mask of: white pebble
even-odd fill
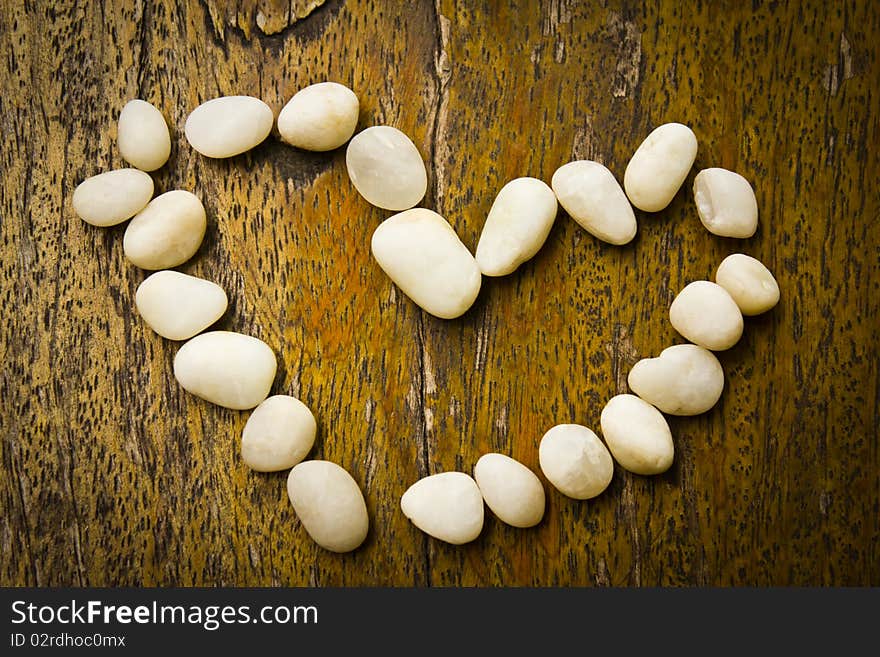
[[[656,212],[666,207],[672,200],[686,178],[695,160],[698,147],[697,140],[690,128],[679,123],[666,123],[653,130],[637,149],[626,168],[624,176],[624,189],[633,206],[647,212]]]
[[[296,514],[309,536],[320,546],[330,551],[340,553],[352,551],[362,544],[368,533],[369,519],[364,497],[357,483],[347,471],[335,463],[319,460],[310,460],[298,464],[290,472],[287,483],[288,496]]]
[[[708,168],[699,172],[695,178],[693,188],[694,197],[701,222],[708,231],[716,235],[735,238],[747,238],[753,236],[757,229],[758,209],[754,192],[749,182],[738,173],[720,168]]]
[[[457,545],[469,542],[477,538],[482,530],[484,518],[484,506],[481,492],[473,478],[462,472],[445,472],[420,479],[408,488],[401,498],[401,508],[405,516],[424,532],[440,540]]]
[[[602,493],[608,486],[613,476],[613,462],[608,450],[595,433],[587,427],[576,424],[560,424],[547,431],[542,438],[539,447],[539,461],[542,471],[552,485],[565,495],[571,498],[581,500],[593,498]]]
[[[174,375],[181,386],[190,393],[217,405],[237,410],[253,409],[267,397],[275,377],[277,362],[272,349],[259,339],[238,333],[223,331],[213,331],[193,337],[179,349],[174,360]]]
[[[477,462],[474,468],[474,478],[486,503],[496,516],[504,522],[515,527],[525,528],[537,525],[543,517],[545,508],[545,495],[540,480],[530,469],[518,461],[500,453],[490,453],[482,456]]]
[[[430,210],[417,208],[391,216],[380,224],[373,233],[371,244],[372,253],[380,266],[396,285],[420,307],[437,317],[449,319],[462,315],[475,301],[481,286],[481,273],[476,261],[444,218]]]
[[[279,132],[283,140],[296,147],[312,151],[328,151],[337,148],[350,139],[356,127],[359,113],[359,101],[354,92],[344,85],[333,82],[325,82],[311,85],[297,92],[284,107],[279,114],[277,122]]]
[[[225,158],[234,156],[249,150],[263,142],[271,131],[274,121],[274,116],[270,107],[260,99],[249,96],[226,96],[207,101],[192,111],[186,121],[184,130],[187,140],[194,149],[205,156],[213,158]]]
[[[350,180],[363,198],[374,205],[387,210],[399,211],[411,208],[421,201],[427,191],[427,174],[422,158],[413,142],[401,130],[388,126],[373,126],[357,134],[349,143],[346,153],[346,164]]]
[[[633,395],[621,394],[612,398],[601,412],[600,423],[605,440],[615,459],[623,468],[636,474],[645,475],[652,475],[664,472],[671,466],[674,456],[674,449],[671,433],[667,423],[660,411],[645,401]]]
[[[724,375],[722,367],[713,353],[702,347],[690,343],[665,348],[658,357],[639,360],[630,371],[628,378],[628,386],[638,396],[667,414],[687,416],[700,414],[712,408],[721,396],[724,384]]]
[[[477,246],[475,258],[483,274],[490,276],[501,276],[512,273],[519,265],[533,257],[540,249],[546,240],[557,214],[558,206],[554,192],[542,181],[534,178],[524,177],[510,181],[501,188],[489,212]]]
[[[153,171],[163,166],[169,158],[171,147],[171,142],[168,127],[162,114],[155,106],[143,100],[137,99],[128,102],[121,111],[118,122],[118,145],[122,158],[133,166],[144,171]]]
[[[286,395],[274,395],[266,399],[252,411],[242,432],[241,453],[244,463],[253,470],[261,472],[273,472],[291,468],[303,460],[314,444],[317,427],[314,416],[305,404],[293,397]]]
[[[149,203],[154,191],[154,184],[150,175],[137,169],[127,168],[105,172],[86,179],[77,186],[74,192],[72,202],[74,210],[82,220],[94,226],[105,227],[121,223],[138,213]]]
[[[131,263],[141,268],[149,270],[167,269],[183,264],[195,254],[202,242],[206,229],[206,215],[204,207],[198,197],[185,190],[173,190],[156,197],[132,219],[125,231],[123,242],[124,253]]]
[[[751,316],[760,314],[769,310],[777,304],[780,298],[780,290],[777,282],[770,270],[758,260],[748,255],[736,253],[729,256],[719,265],[715,277],[716,282],[730,294],[744,315]]]
[[[687,285],[672,302],[669,313],[670,320],[674,328],[689,341],[712,351],[721,351],[733,347],[741,337],[743,330],[743,319],[742,314],[734,300],[723,287],[708,281],[696,281]]]
[[[161,336],[173,340],[187,340],[205,329],[218,320],[226,310],[228,301],[225,291],[218,285],[210,281],[169,270],[154,273],[141,282],[136,291],[135,301],[138,312],[152,330]]]
[[[569,215],[582,227],[597,238],[614,245],[622,245],[631,241],[636,235],[637,225],[634,213],[629,201],[612,173],[603,165],[597,162],[583,160],[570,162],[557,169],[552,178],[551,185],[559,202]]]

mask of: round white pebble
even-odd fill
[[[314,416],[305,404],[292,396],[276,395],[267,398],[252,412],[242,432],[241,453],[244,463],[253,470],[261,472],[273,472],[291,468],[303,460],[314,444],[317,427]]]
[[[369,525],[369,517],[363,495],[357,483],[347,471],[335,463],[319,460],[309,460],[298,464],[290,472],[287,483],[288,496],[296,514],[308,534],[319,546],[330,551],[340,553],[352,551],[361,545],[367,536]]]
[[[628,386],[638,396],[667,414],[687,416],[700,414],[712,408],[720,398],[724,385],[724,375],[722,367],[713,353],[702,347],[690,343],[665,348],[658,357],[639,360],[630,371],[628,378]]]
[[[469,475],[459,472],[445,472],[420,479],[408,488],[401,498],[401,508],[405,516],[421,530],[438,539],[456,545],[467,543],[477,538],[482,530],[484,519],[484,509],[483,498],[476,482]]]
[[[760,314],[769,310],[777,304],[780,298],[780,291],[777,281],[769,269],[758,260],[750,256],[737,253],[729,256],[722,261],[716,272],[715,281],[729,293],[744,315],[751,316]]]
[[[94,226],[105,227],[119,224],[134,216],[149,203],[154,191],[154,184],[150,175],[137,169],[125,168],[106,172],[86,179],[77,186],[74,192],[72,202],[74,210],[82,220]]]
[[[123,242],[124,253],[131,263],[143,269],[152,270],[167,269],[183,264],[195,254],[202,242],[206,229],[206,215],[204,207],[198,197],[185,190],[172,190],[157,197],[132,219],[125,231]]]
[[[207,328],[221,317],[227,308],[228,302],[226,293],[220,286],[210,281],[169,270],[163,270],[155,273],[146,278],[137,288],[135,302],[139,313],[152,330],[161,336],[173,340],[187,340]]]
[[[540,249],[546,240],[557,214],[558,206],[554,192],[542,181],[534,178],[524,177],[510,181],[501,188],[489,212],[477,246],[475,258],[483,274],[490,276],[501,276],[512,273],[519,265],[533,257]]]
[[[695,178],[693,188],[694,197],[701,222],[708,231],[716,235],[735,238],[747,238],[753,236],[757,228],[758,208],[754,192],[748,181],[738,173],[720,168],[709,168],[699,172]]]
[[[633,395],[622,394],[614,397],[607,403],[601,414],[600,421],[603,435],[614,458],[623,468],[636,474],[645,475],[652,475],[664,472],[671,466],[674,456],[674,448],[671,433],[667,423],[660,411],[645,401]]]
[[[424,310],[440,318],[449,319],[462,315],[475,301],[481,286],[481,273],[476,261],[445,219],[431,210],[416,208],[391,216],[380,224],[373,233],[371,244],[372,253],[382,269],[405,294]]]
[[[359,113],[359,101],[353,91],[344,85],[333,82],[325,82],[311,85],[297,92],[284,107],[279,114],[277,122],[279,132],[283,140],[296,147],[312,151],[328,151],[338,148],[351,138],[356,127]]]
[[[207,101],[192,111],[186,121],[184,130],[187,140],[195,150],[205,156],[213,158],[225,158],[234,156],[249,150],[263,142],[271,131],[274,121],[274,116],[270,107],[260,99],[249,96],[226,96]]]
[[[424,163],[415,145],[402,131],[389,126],[373,126],[357,134],[349,143],[346,153],[346,166],[351,181],[363,198],[374,205],[387,210],[399,211],[411,208],[421,201],[427,191],[427,176]]]
[[[612,173],[603,165],[597,162],[583,160],[570,162],[557,169],[552,178],[551,185],[559,202],[566,211],[580,226],[599,239],[614,245],[622,245],[628,243],[635,237],[637,230],[636,218],[629,201]]]
[[[697,140],[691,129],[681,123],[666,123],[653,130],[637,149],[626,168],[624,176],[624,189],[633,206],[647,212],[656,212],[665,208],[672,200],[686,178],[695,160],[698,148]]]
[[[696,281],[687,285],[672,302],[669,313],[670,320],[674,328],[689,341],[712,351],[721,351],[733,347],[741,337],[743,330],[743,318],[738,306],[725,289],[714,283],[707,281]]]
[[[540,480],[529,468],[514,459],[500,453],[490,453],[482,456],[477,462],[474,468],[474,477],[486,503],[496,516],[504,522],[515,527],[525,528],[537,525],[543,517],[545,508],[545,495]]]
[[[144,171],[153,171],[163,166],[169,158],[171,147],[171,142],[167,124],[162,114],[155,106],[143,100],[137,99],[128,102],[121,111],[118,122],[118,144],[121,156],[133,166]]]
[[[259,339],[238,333],[223,331],[215,331],[197,335],[179,348],[174,360],[174,375],[181,386],[190,393],[217,405],[237,410],[253,409],[267,397],[275,377],[277,362],[272,349]]]
[[[552,485],[565,495],[571,498],[581,500],[593,498],[602,493],[608,486],[613,476],[613,462],[608,450],[595,433],[587,427],[576,424],[560,424],[547,431],[542,438],[539,447],[539,461],[542,471]]]

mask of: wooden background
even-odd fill
[[[880,8],[873,2],[716,3],[428,2],[206,2],[185,3],[4,2],[0,11],[2,158],[0,297],[2,304],[2,441],[0,445],[0,585],[880,585],[880,506],[878,322],[880,318],[878,153]],[[639,235],[623,249],[598,242],[561,212],[542,252],[512,276],[485,280],[478,302],[463,318],[446,322],[423,313],[394,288],[370,257],[369,235],[388,214],[363,202],[346,178],[343,149],[325,155],[300,152],[271,137],[256,150],[227,161],[203,159],[182,138],[184,118],[200,102],[228,93],[258,95],[277,112],[297,89],[328,78],[350,84],[362,100],[361,126],[390,123],[410,134],[427,162],[430,180],[425,204],[445,215],[472,249],[497,189],[510,179],[528,174],[548,181],[557,167],[573,158],[598,159],[621,179],[629,156],[652,127],[671,120],[690,124],[701,143],[694,170],[670,208],[654,216],[638,212]],[[157,104],[170,123],[174,143],[170,162],[155,175],[157,193],[179,187],[198,193],[208,209],[209,233],[198,255],[181,270],[221,282],[232,302],[219,327],[257,335],[275,349],[281,363],[273,392],[297,395],[313,409],[321,427],[312,457],[333,460],[351,471],[366,493],[372,531],[361,549],[340,557],[310,542],[286,499],[285,474],[255,474],[241,463],[237,447],[247,413],[223,410],[183,393],[171,374],[176,345],[150,332],[134,311],[134,291],[146,274],[125,262],[122,251],[123,228],[91,228],[72,213],[71,194],[82,178],[123,165],[115,142],[118,111],[136,96]],[[434,541],[414,528],[399,511],[400,494],[420,476],[450,469],[470,471],[481,453],[500,450],[536,469],[538,440],[554,423],[580,422],[596,429],[603,402],[625,388],[626,374],[635,361],[680,340],[666,319],[669,302],[686,282],[711,276],[720,260],[735,250],[757,256],[775,272],[783,294],[777,309],[748,321],[742,342],[720,356],[727,378],[722,401],[703,417],[670,419],[677,451],[674,467],[662,477],[636,477],[617,468],[609,489],[595,501],[573,502],[549,487],[546,518],[535,530],[513,530],[489,515],[480,539],[461,548]],[[761,213],[757,235],[745,241],[717,238],[700,227],[690,191],[693,175],[708,165],[736,169],[754,183]]]

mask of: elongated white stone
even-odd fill
[[[475,258],[483,274],[490,276],[500,276],[512,273],[521,264],[534,256],[544,244],[556,217],[558,206],[554,193],[543,181],[534,178],[524,177],[510,181],[501,188],[489,212],[477,246]]]
[[[624,468],[636,474],[647,475],[661,474],[671,466],[674,456],[674,448],[671,433],[665,418],[655,407],[634,395],[623,394],[612,397],[601,412],[600,421],[604,438],[615,460]]]
[[[612,173],[601,163],[590,161],[574,161],[560,167],[554,174],[551,183],[554,192],[559,202],[570,216],[582,227],[597,238],[614,245],[622,245],[631,241],[637,233],[636,219],[629,201]]]
[[[105,172],[88,178],[78,185],[73,194],[72,204],[75,212],[82,220],[94,226],[105,227],[122,223],[142,210],[149,203],[154,191],[154,184],[150,175],[137,169],[127,168]]]
[[[344,85],[333,82],[325,82],[311,85],[297,92],[284,107],[278,117],[277,123],[279,132],[283,140],[296,147],[313,151],[328,151],[339,147],[351,138],[357,125],[359,110],[359,101],[353,91]]]
[[[545,495],[540,480],[530,469],[518,461],[505,455],[497,453],[490,453],[482,456],[477,462],[474,468],[474,477],[486,503],[496,516],[504,522],[513,526],[522,528],[531,527],[538,524],[543,517],[545,508]]]
[[[275,376],[277,364],[273,351],[262,341],[253,337],[228,331],[214,331],[201,334],[189,340],[178,351],[174,360],[174,375],[182,387],[190,393],[215,404],[237,410],[251,409],[262,402],[268,394]]]
[[[544,474],[553,486],[566,496],[581,500],[595,497],[605,490],[613,477],[613,462],[608,450],[595,433],[587,427],[576,424],[562,424],[553,427],[543,436],[539,446],[539,463]]]
[[[405,516],[411,520],[419,529],[436,538],[456,545],[470,542],[478,537],[482,529],[484,518],[483,498],[475,481],[469,475],[459,472],[445,472],[420,479],[408,488],[401,498],[401,508]]]
[[[195,254],[202,242],[206,228],[206,213],[201,201],[192,193],[182,190],[173,190],[157,197],[132,219],[125,231],[123,242],[124,253],[131,263],[146,270],[168,269],[183,264]]]
[[[628,385],[634,393],[663,412],[673,415],[696,415],[711,409],[720,398],[724,385],[724,374],[720,363],[713,353],[702,347],[690,343],[665,348],[658,357],[639,360],[628,373]]]
[[[392,216],[380,224],[373,233],[371,244],[372,253],[382,269],[405,294],[424,310],[440,318],[450,319],[462,315],[475,301],[481,287],[481,273],[474,258],[445,219],[431,210],[416,208]]]
[[[299,462],[290,472],[287,483],[288,496],[296,514],[311,538],[324,549],[339,553],[352,551],[361,545],[367,536],[369,525],[369,518],[363,495],[357,483],[345,469],[335,463],[319,460]]]
[[[359,193],[370,203],[381,208],[394,211],[406,210],[418,204],[424,196],[427,189],[427,173],[422,158],[413,142],[401,131],[390,126],[373,126],[355,135],[349,143],[346,153],[346,166],[351,181]]]
[[[186,340],[207,328],[221,317],[227,308],[228,300],[225,291],[218,285],[210,281],[169,270],[153,273],[138,286],[135,297],[136,306],[140,315],[155,332],[163,337],[173,340]]]
[[[274,395],[264,400],[251,414],[242,432],[241,451],[242,459],[251,469],[262,472],[271,472],[291,468],[303,460],[313,446],[317,428],[314,416],[305,404],[293,397],[286,395]]]
[[[694,197],[700,219],[705,228],[710,232],[720,236],[736,238],[749,238],[757,231],[758,209],[754,191],[748,181],[738,173],[721,168],[708,168],[699,172],[695,178],[693,188]]]
[[[653,130],[638,148],[632,157],[624,173],[624,189],[633,206],[647,212],[656,212],[666,207],[672,200],[686,178],[695,160],[698,146],[696,137],[689,127],[678,123],[666,123]]]
[[[121,156],[133,166],[144,171],[153,171],[163,166],[169,158],[171,147],[170,135],[166,121],[160,111],[150,103],[139,99],[128,101],[121,111],[118,122],[118,144]]]
[[[684,287],[675,298],[670,306],[669,317],[674,328],[689,341],[712,351],[721,351],[733,347],[741,337],[743,330],[743,319],[741,311],[729,293],[719,285],[708,281],[695,281]]]
[[[203,155],[214,158],[225,158],[234,156],[249,150],[263,142],[271,131],[274,121],[274,115],[268,105],[259,99],[249,96],[226,96],[207,101],[192,111],[186,121],[184,130],[187,140],[194,149]]]
[[[716,272],[715,279],[717,284],[721,286],[730,294],[743,314],[749,316],[758,315],[771,309],[779,302],[780,296],[779,285],[770,270],[758,260],[748,255],[738,253],[730,255],[722,261]]]

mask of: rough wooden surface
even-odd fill
[[[878,138],[880,9],[873,2],[711,3],[438,2],[206,2],[183,3],[4,3],[0,13],[2,181],[0,296],[3,305],[0,509],[0,585],[805,585],[880,585],[880,466],[877,443],[880,214]],[[562,213],[539,256],[508,278],[487,280],[476,306],[459,321],[428,317],[394,289],[369,255],[369,235],[386,214],[360,200],[344,173],[344,151],[312,155],[284,146],[274,136],[251,153],[224,162],[199,157],[182,138],[184,117],[200,102],[222,94],[256,94],[278,111],[296,89],[327,78],[351,84],[362,100],[361,126],[390,123],[411,135],[429,166],[428,205],[445,215],[472,249],[496,191],[513,176],[532,175],[548,181],[556,167],[575,157],[601,160],[621,179],[629,155],[654,126],[673,119],[692,125],[701,143],[695,169],[668,211],[652,216],[639,213],[639,236],[624,249],[598,243]],[[373,529],[361,550],[342,556],[320,550],[306,537],[286,498],[284,475],[251,474],[238,458],[238,440],[247,414],[219,409],[183,393],[171,374],[176,346],[149,331],[133,309],[134,290],[145,274],[123,260],[120,228],[96,229],[74,217],[70,194],[82,178],[123,164],[115,144],[115,121],[124,102],[137,96],[157,104],[173,128],[172,158],[155,176],[158,192],[180,187],[197,192],[209,210],[209,237],[184,271],[216,280],[228,290],[232,305],[219,326],[260,336],[277,351],[281,364],[274,391],[297,395],[313,409],[321,426],[313,455],[348,467],[366,493]],[[480,539],[461,548],[422,535],[399,512],[400,493],[420,476],[452,468],[467,470],[489,449],[510,454],[536,469],[538,439],[553,423],[579,422],[596,428],[603,401],[622,390],[631,364],[679,340],[667,320],[668,304],[684,283],[711,276],[723,256],[740,250],[760,258],[778,275],[783,301],[766,316],[748,320],[741,344],[720,356],[728,379],[721,403],[705,416],[670,420],[678,455],[670,473],[649,479],[618,470],[608,491],[591,502],[570,501],[549,487],[546,520],[535,530],[515,530],[489,516]],[[689,190],[695,172],[708,165],[735,169],[754,182],[760,207],[759,233],[745,241],[716,238],[700,227]]]

